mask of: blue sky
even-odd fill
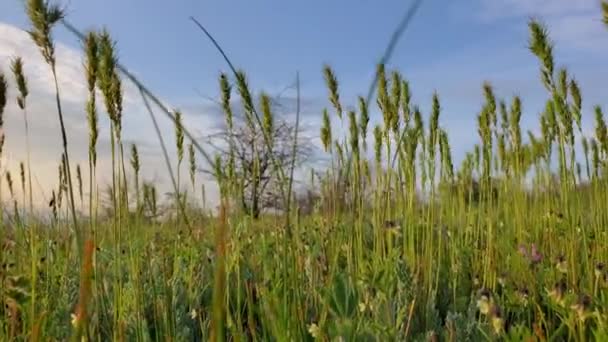
[[[314,128],[323,106],[328,106],[321,70],[324,63],[331,64],[339,79],[343,98],[347,101],[366,92],[377,62],[391,34],[410,2],[391,0],[376,1],[316,0],[301,1],[239,0],[206,1],[110,0],[98,1],[73,0],[66,2],[68,19],[80,29],[107,27],[118,42],[120,60],[169,103],[187,109],[187,119],[202,135],[210,126],[212,104],[198,95],[217,97],[217,75],[228,69],[219,55],[187,17],[195,16],[212,32],[238,67],[246,71],[254,88],[275,93],[292,83],[296,72],[300,73],[303,97],[310,103],[305,114],[310,126]],[[593,125],[591,107],[596,104],[607,106],[605,81],[608,77],[608,33],[600,22],[599,2],[595,0],[472,0],[447,1],[426,0],[396,49],[389,67],[399,69],[410,82],[415,101],[424,110],[428,109],[433,91],[439,92],[443,109],[441,123],[448,130],[457,159],[477,140],[474,122],[482,101],[481,84],[485,79],[493,83],[499,95],[507,100],[516,93],[524,99],[524,126],[536,127],[536,117],[546,96],[539,82],[537,62],[527,49],[527,20],[534,15],[547,23],[556,46],[556,61],[558,66],[567,66],[580,83],[584,96],[584,124],[589,130]],[[129,113],[125,113],[125,135],[152,146],[156,143],[147,119],[135,94]],[[21,0],[3,0],[0,4],[0,23],[6,32],[28,28]],[[76,73],[81,63],[78,58],[79,44],[60,27],[54,36],[71,59],[66,58],[66,70]],[[23,39],[11,34],[0,39],[0,67],[8,73],[7,57],[25,51]],[[78,106],[74,104],[74,127],[82,127]],[[65,87],[77,85],[83,79],[70,79],[65,75]],[[172,128],[166,121],[163,126],[169,136]]]

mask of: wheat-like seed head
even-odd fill
[[[383,137],[383,133],[382,129],[380,125],[376,125],[374,128],[374,137],[375,145],[374,143],[375,160],[377,164],[380,164],[382,160]]]
[[[84,47],[86,58],[85,65],[87,84],[89,92],[93,92],[97,81],[97,76],[99,60],[98,49],[98,37],[95,32],[91,31],[86,35],[84,43]]]
[[[452,179],[454,174],[454,170],[451,153],[451,149],[447,132],[443,129],[440,129],[439,134],[440,150],[442,161],[444,165],[444,169],[447,171],[447,175],[448,179]]]
[[[179,111],[175,111],[175,128],[176,146],[177,150],[178,162],[181,163],[183,159],[184,155],[184,135],[182,119],[182,113]]]
[[[14,197],[13,184],[12,176],[11,175],[10,171],[7,170],[6,173],[6,179],[11,197]]]
[[[408,81],[404,79],[401,85],[401,108],[403,116],[403,119],[405,127],[408,127],[409,123],[411,119],[411,108],[410,110],[411,103],[411,99],[410,86]]]
[[[98,35],[98,48],[99,58],[97,68],[98,68],[97,79],[100,89],[104,97],[105,106],[110,119],[114,125],[117,138],[120,138],[122,106],[122,95],[121,82],[116,68],[118,61],[115,51],[115,43],[112,39],[108,31],[104,30]]]
[[[596,134],[596,138],[601,147],[604,154],[608,154],[608,129],[604,120],[602,110],[599,105],[594,107],[596,126],[595,130]]]
[[[28,90],[27,81],[24,75],[23,68],[23,62],[21,57],[15,57],[11,62],[11,69],[14,75],[18,90],[19,94],[17,98],[17,102],[20,109],[24,109],[26,105],[26,99],[29,93]]]
[[[553,55],[553,45],[548,36],[548,32],[545,25],[536,20],[531,20],[529,24],[530,35],[529,40],[529,48],[533,54],[537,56],[544,68],[541,73],[543,83],[547,89],[552,89],[553,85],[554,60]]]
[[[359,130],[356,118],[356,115],[354,111],[350,111],[348,112],[349,122],[349,127],[350,141],[351,149],[354,155],[358,157],[359,149]]]
[[[509,118],[507,106],[506,102],[504,100],[500,100],[498,106],[498,111],[500,114],[500,130],[501,128],[503,134],[505,134],[505,138],[508,138],[509,132]],[[497,128],[496,133],[498,133],[498,129]]]
[[[437,143],[437,139],[439,127],[439,117],[441,109],[438,95],[435,91],[432,98],[432,107],[430,119],[429,124],[429,141],[428,148],[431,160],[435,155],[435,148]]]
[[[27,0],[26,7],[26,11],[32,27],[28,32],[32,39],[39,48],[46,62],[53,66],[55,63],[55,52],[51,34],[52,27],[60,20],[64,17],[64,10],[57,5],[52,4],[44,0]]]
[[[331,147],[332,137],[331,120],[330,122],[329,114],[327,109],[323,110],[321,130],[320,133],[321,141],[323,145],[326,152],[328,152]]]
[[[55,191],[56,190],[52,190],[51,199],[49,203],[49,207],[51,207],[54,219],[57,220],[57,197]]]
[[[135,144],[131,144],[131,156],[130,160],[131,166],[133,169],[136,175],[139,173],[140,167],[140,163],[138,151],[137,147]]]
[[[509,120],[509,134],[511,139],[511,143],[516,152],[521,149],[522,144],[521,129],[520,125],[522,112],[521,105],[521,100],[517,95],[513,99],[511,106]]]
[[[231,97],[231,92],[232,88],[225,73],[220,74],[220,85],[222,101],[222,106],[226,118],[226,122],[228,130],[232,132],[233,126],[233,114],[230,103]]]
[[[329,99],[332,104],[336,110],[337,115],[341,120],[342,116],[342,106],[340,102],[340,98],[338,88],[338,82],[336,77],[333,71],[329,65],[325,65],[323,68],[324,79],[329,91]]]
[[[98,137],[98,118],[95,103],[95,98],[91,96],[87,102],[87,120],[89,128],[89,150],[91,157],[91,162],[94,167],[97,160],[96,145]]]
[[[2,128],[3,124],[3,116],[5,107],[7,102],[8,84],[4,75],[1,71],[0,73],[0,128]]]
[[[252,97],[246,76],[245,71],[238,71],[236,77],[238,91],[242,101],[243,107],[245,111],[245,116],[247,123],[248,127],[253,130],[255,126],[253,117],[255,110]]]
[[[195,186],[195,173],[197,168],[196,161],[194,145],[191,142],[188,146],[189,164],[190,179],[193,187]]]
[[[96,149],[96,145],[99,133],[98,128],[98,119],[96,105],[95,85],[98,81],[99,57],[99,40],[97,34],[94,32],[89,32],[85,39],[85,52],[86,56],[85,65],[85,70],[89,95],[86,105],[87,119],[89,130],[89,149],[90,159],[92,166],[96,166],[97,156]]]
[[[579,130],[579,132],[582,131],[582,113],[581,115],[582,107],[582,97],[580,89],[575,79],[571,79],[569,85],[570,91],[572,98],[573,103],[572,114]]]
[[[596,139],[592,138],[590,144],[592,152],[592,161],[594,172],[595,177],[599,176],[600,165],[601,167],[600,149],[599,147]]]
[[[262,112],[263,118],[262,123],[263,127],[262,127],[267,137],[272,137],[274,133],[274,129],[273,116],[271,109],[270,97],[266,93],[262,93],[260,97],[260,105]],[[269,143],[271,143],[275,139],[270,139]]]
[[[360,116],[360,127],[361,137],[363,141],[363,147],[365,151],[367,149],[367,145],[366,141],[369,122],[370,121],[368,109],[367,104],[364,98],[360,96],[359,95],[358,100]]]
[[[604,23],[608,28],[608,1],[602,1],[603,21]]]
[[[25,167],[24,162],[20,162],[20,177],[21,183],[22,193],[25,193],[26,180],[25,177]]]

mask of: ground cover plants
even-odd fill
[[[431,97],[432,111],[425,116],[411,100],[412,85],[397,71],[377,65],[378,80],[374,99],[359,98],[354,110],[341,101],[339,80],[331,66],[323,66],[322,73],[327,85],[328,107],[323,113],[319,135],[329,167],[311,172],[308,196],[295,195],[293,180],[300,144],[297,121],[294,129],[284,131],[267,95],[254,96],[244,72],[231,67],[217,81],[226,123],[226,153],[213,155],[185,129],[179,110],[160,108],[174,120],[177,156],[165,155],[176,187],[171,199],[163,202],[156,185],[140,177],[141,166],[137,146],[122,142],[122,83],[136,81],[122,70],[115,52],[115,42],[108,31],[92,31],[81,37],[88,97],[81,119],[89,122],[89,165],[71,165],[69,155],[73,148],[65,136],[60,89],[56,83],[56,112],[61,125],[63,155],[58,156],[58,180],[49,205],[50,217],[34,217],[29,136],[23,138],[28,151],[15,177],[2,165],[0,248],[0,341],[116,340],[121,341],[308,341],[468,341],[491,340],[517,341],[608,340],[608,132],[602,108],[598,105],[591,114],[583,110],[583,93],[571,70],[559,68],[548,28],[538,19],[529,20],[529,51],[538,58],[539,78],[546,90],[546,107],[538,116],[540,135],[521,128],[525,98],[497,99],[490,82],[480,85],[481,104],[477,116],[478,143],[459,166],[453,163],[448,130],[441,125],[441,94]],[[47,1],[27,0],[25,9],[30,20],[29,32],[56,80],[53,28],[62,23],[64,11]],[[0,152],[11,127],[3,127],[2,116],[8,101],[16,101],[28,128],[28,64],[16,55],[9,70],[0,70]],[[112,182],[107,186],[94,183],[97,164],[97,140],[104,133],[112,142]],[[218,211],[209,210],[199,169],[204,163],[220,189]],[[269,212],[258,211],[261,185],[270,183],[281,209]],[[148,112],[161,103],[141,84],[136,83]],[[383,122],[371,128],[369,114],[373,105],[380,110]],[[276,139],[287,135],[290,148],[278,153]],[[582,131],[582,120],[593,120],[595,132]],[[99,120],[109,120],[110,131],[99,131]],[[244,117],[236,120],[235,98]],[[608,3],[603,3],[604,20],[608,26]],[[346,135],[337,134],[336,124],[347,129]],[[17,97],[8,98],[11,85]]]

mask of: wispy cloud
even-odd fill
[[[574,13],[578,13],[596,11],[599,7],[599,2],[595,0],[503,0],[479,0],[482,7],[482,15],[486,18],[500,18],[518,16],[544,16],[542,17],[569,15]]]
[[[601,20],[599,0],[478,0],[482,9],[478,18],[486,22],[493,22],[505,19],[536,17],[548,24],[553,40],[562,47],[593,51],[600,50],[604,51],[608,50],[608,36]]]

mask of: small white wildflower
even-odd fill
[[[76,327],[78,323],[79,319],[78,321],[78,316],[76,314],[72,313],[71,314],[71,323],[73,327]]]
[[[193,308],[190,312],[189,314],[191,319],[194,320],[197,318],[197,313],[196,309]]]
[[[308,331],[312,337],[316,339],[320,337],[321,331],[319,327],[316,323],[313,323],[308,326]]]

